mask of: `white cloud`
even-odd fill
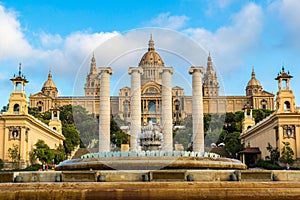
[[[300,18],[300,1],[296,0],[284,0],[282,1],[276,2],[276,4],[274,3],[279,12],[279,16],[282,21],[280,23],[279,29],[284,29],[282,30],[286,31],[287,37],[285,37],[285,42],[287,42],[287,45],[291,45],[299,49],[300,41],[300,24],[298,19]]]
[[[44,33],[42,33],[38,36],[40,36],[40,40],[42,45],[44,46],[42,47],[48,48],[52,48],[59,47],[63,42],[63,38],[58,34],[53,34],[55,35]]]
[[[183,15],[170,15],[170,14],[168,11],[167,13],[163,13],[159,14],[156,18],[152,19],[150,23],[155,26],[166,28],[174,29],[176,30],[181,28],[184,27],[184,26],[186,22],[189,18],[187,16]]]
[[[227,8],[229,6],[233,3],[233,0],[217,0],[216,2],[218,6],[218,7],[224,9],[222,8]]]
[[[245,55],[246,51],[250,50],[258,45],[259,45],[260,35],[262,28],[263,24],[263,13],[261,7],[260,7],[253,3],[249,3],[238,13],[231,17],[231,25],[227,26],[220,27],[216,32],[212,32],[202,28],[190,29],[184,31],[207,49],[211,51],[214,56],[215,60],[222,62],[219,67],[224,68],[228,71],[235,67],[241,67],[242,59],[243,61],[242,55]]]
[[[26,40],[23,33],[22,32],[20,24],[18,20],[17,21],[17,16],[15,12],[11,10],[6,10],[1,4],[0,6],[0,39],[1,37],[0,44],[0,60],[5,60],[10,58],[19,57],[28,57],[32,55],[33,51],[32,47],[30,45]]]
[[[70,57],[74,58],[81,63],[85,57],[98,47],[100,44],[109,39],[119,34],[115,31],[113,32],[106,32],[108,33],[103,32],[90,34],[89,33],[79,32],[74,33],[65,38],[64,49],[64,50]]]

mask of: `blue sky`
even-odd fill
[[[130,33],[139,33],[139,29],[145,31],[129,44],[124,40],[116,45],[122,49],[126,43],[129,51],[135,48],[145,48],[124,59],[111,64],[120,67],[123,71],[123,75],[116,70],[115,77],[112,77],[113,87],[124,86],[117,80],[129,78],[126,74],[128,65],[136,66],[147,47],[149,32],[154,32],[161,27],[164,33],[175,33],[173,39],[180,35],[202,47],[205,53],[211,52],[216,69],[225,95],[245,95],[245,88],[251,76],[251,69],[255,69],[257,79],[261,82],[264,90],[277,93],[277,83],[274,79],[283,65],[294,77],[290,83],[296,97],[296,104],[300,106],[300,94],[297,86],[300,85],[299,71],[300,57],[300,0],[268,0],[264,1],[220,0],[165,0],[123,1],[75,0],[70,1],[52,0],[39,1],[29,0],[0,1],[0,85],[1,91],[0,106],[6,105],[13,87],[9,80],[18,71],[18,62],[22,63],[24,74],[29,81],[25,92],[29,95],[39,92],[47,77],[49,70],[53,72],[53,78],[59,90],[61,96],[74,95],[74,86],[83,90],[79,83],[84,81],[92,52],[96,52],[97,66],[105,65],[110,62],[104,62],[103,56],[112,53],[108,50],[109,42],[116,42],[118,37],[130,39]],[[164,64],[179,68],[186,64],[206,65],[206,60],[201,60],[197,63],[186,63],[162,51],[166,46],[172,51],[180,52],[179,47],[184,48],[187,43],[181,43],[171,46],[164,45],[172,34],[152,34],[158,51],[163,56]],[[194,51],[185,50],[184,57],[189,58],[193,57]],[[142,29],[149,26],[155,29]],[[117,94],[117,88],[111,94]],[[173,79],[180,79],[176,74]],[[179,81],[180,86],[186,85]],[[188,76],[182,79],[189,80]]]

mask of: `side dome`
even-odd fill
[[[52,79],[52,75],[50,71],[48,75],[48,79],[44,84],[42,89],[42,93],[44,93],[44,94],[53,98],[56,98],[58,94],[58,90],[55,84]]]
[[[251,78],[248,82],[247,87],[252,86],[261,86],[261,83],[256,79],[254,70],[252,70]]]
[[[160,55],[155,51],[154,46],[154,41],[152,39],[152,35],[151,35],[148,46],[148,52],[145,53],[139,63],[139,66],[151,65],[158,66],[164,66],[164,63]]]
[[[52,79],[52,75],[51,70],[48,75],[48,80],[44,83],[43,88],[57,88],[55,84]]]

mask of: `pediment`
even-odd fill
[[[271,93],[264,90],[261,92],[261,95],[266,96],[273,96],[275,95]]]
[[[30,94],[30,98],[48,98],[50,97],[41,92],[38,92],[38,93],[31,95]]]

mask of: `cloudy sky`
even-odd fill
[[[31,0],[0,1],[0,85],[1,91],[0,106],[6,105],[13,87],[9,80],[18,70],[18,64],[22,62],[22,72],[29,81],[26,90],[27,95],[39,93],[50,69],[61,96],[79,95],[83,90],[83,85],[89,66],[91,55],[95,53],[98,66],[111,66],[115,72],[112,78],[112,94],[117,95],[119,87],[125,86],[128,79],[127,70],[128,66],[137,66],[142,55],[146,51],[150,33],[152,33],[156,48],[162,57],[166,65],[174,67],[177,73],[173,76],[174,84],[185,87],[190,78],[187,72],[191,65],[206,65],[206,56],[211,53],[222,89],[222,93],[229,95],[245,95],[245,88],[251,76],[252,67],[255,69],[257,79],[261,82],[264,90],[277,93],[277,83],[274,79],[282,66],[294,76],[291,86],[296,96],[297,105],[300,106],[300,93],[297,86],[300,85],[299,71],[300,59],[300,0],[267,0],[263,1],[237,0],[167,0],[163,1],[155,0],[133,1],[64,0],[45,0],[41,1]],[[187,87],[186,94],[190,93]]]

